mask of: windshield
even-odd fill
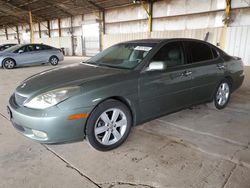
[[[147,44],[145,43],[124,43],[116,45],[115,45],[107,49],[88,60],[87,63],[89,63],[103,66],[107,66],[117,68],[132,69],[138,65],[146,56],[155,45],[154,43]]]
[[[23,46],[24,45],[15,45],[11,47],[3,51],[6,52],[13,52]]]

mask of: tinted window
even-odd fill
[[[34,45],[27,45],[25,49],[25,52],[29,52],[34,51]]]
[[[189,42],[184,42],[185,47],[188,58],[188,63],[193,63],[213,59],[212,51],[211,50],[210,46],[207,45],[203,43],[191,41],[187,41]]]
[[[40,45],[34,45],[34,50],[37,51],[42,50],[42,46]]]
[[[53,48],[51,46],[43,45],[42,44],[42,49],[44,50],[48,50]]]
[[[160,49],[152,59],[151,62],[154,61],[160,61],[165,63],[167,67],[173,67],[178,66],[184,64],[182,52],[182,50],[181,46],[179,42],[173,42],[165,45]]]
[[[217,50],[216,50],[213,48],[211,48],[213,56],[213,58],[217,58],[218,57],[218,53]]]
[[[21,51],[24,52],[26,51],[26,46],[24,46],[14,51],[14,53],[17,53]]]

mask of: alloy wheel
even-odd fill
[[[8,60],[5,60],[4,65],[5,68],[10,69],[14,68],[15,64],[16,63],[12,60],[10,59],[6,59]]]
[[[112,108],[105,111],[100,115],[95,124],[95,128],[94,130],[97,141],[102,144],[108,146],[106,145],[111,145],[116,143],[122,138],[126,131],[128,122],[125,113],[121,110],[117,108]]]
[[[58,63],[58,59],[56,57],[52,57],[50,60],[50,63],[53,65],[57,65]]]
[[[216,100],[218,105],[222,106],[226,104],[229,98],[230,92],[230,88],[228,84],[229,83],[224,82],[223,83],[222,82],[218,88],[216,95]]]

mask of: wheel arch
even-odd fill
[[[16,60],[14,58],[10,57],[7,57],[3,59],[1,63],[1,67],[5,66],[3,64],[6,59],[10,59],[14,61],[16,67],[17,63],[16,65]]]
[[[231,88],[233,87],[233,78],[230,76],[228,75],[224,77],[226,78],[224,79],[228,80],[229,83]]]
[[[108,100],[115,100],[120,102],[127,106],[127,107],[129,110],[131,114],[132,122],[132,126],[135,126],[136,124],[136,115],[135,110],[134,110],[130,101],[124,97],[120,96],[113,96],[106,98],[102,100],[97,104],[95,106],[91,112],[90,113],[87,119],[87,122],[90,116],[96,108],[104,102]],[[84,129],[84,133],[86,136],[86,125]]]

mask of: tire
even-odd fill
[[[51,58],[50,56],[49,63],[53,66],[59,65],[58,64],[59,60],[58,57],[54,56],[53,56]]]
[[[120,146],[127,138],[130,132],[132,125],[132,118],[131,113],[127,106],[121,102],[114,100],[107,100],[97,106],[91,114],[87,122],[86,129],[86,137],[89,144],[97,150],[102,151],[108,151],[116,148]]]
[[[214,100],[213,98],[215,106],[215,107],[220,110],[221,109],[225,108],[227,105],[230,99],[231,93],[231,86],[229,81],[225,79],[224,80],[220,82],[221,83],[217,86],[214,96]]]
[[[8,58],[4,60],[3,63],[3,67],[6,69],[13,69],[14,68],[16,64],[14,60],[10,58]]]

